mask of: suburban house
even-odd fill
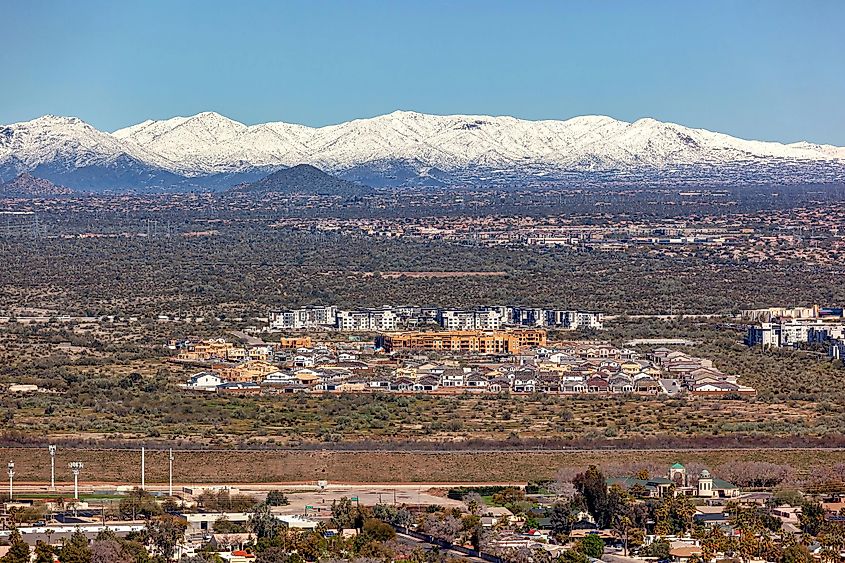
[[[213,372],[205,371],[192,375],[184,386],[184,388],[192,390],[214,392],[218,386],[226,382],[225,380]]]

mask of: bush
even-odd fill
[[[270,506],[284,506],[289,505],[289,501],[285,494],[281,491],[274,491],[269,492],[267,496],[266,503]]]
[[[376,541],[385,542],[394,538],[396,534],[392,526],[374,518],[365,520],[363,527],[363,533]]]
[[[586,556],[598,559],[604,554],[604,541],[597,535],[591,534],[583,538],[579,543],[580,551],[582,551]]]

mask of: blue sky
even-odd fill
[[[645,116],[752,138],[786,141],[807,140],[845,145],[845,2],[837,0],[800,1],[752,0],[582,1],[349,1],[221,2],[213,0],[134,1],[0,1],[0,22],[4,22],[0,58],[0,124],[29,119],[45,114],[76,115],[102,129],[111,130],[147,119],[216,111],[243,122],[284,121],[321,125],[403,109],[432,113],[474,113],[560,119],[587,114],[602,114],[629,121]]]

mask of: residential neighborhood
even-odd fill
[[[510,329],[494,331],[447,331],[383,334],[370,341],[315,340],[310,346],[292,346],[307,343],[302,339],[283,339],[278,342],[254,342],[240,345],[224,339],[174,342],[172,361],[201,368],[182,385],[185,390],[235,394],[334,393],[364,393],[379,392],[447,394],[466,393],[494,393],[572,395],[662,395],[694,398],[755,397],[755,389],[742,384],[735,375],[723,373],[710,360],[660,346],[645,353],[603,342],[549,342],[543,329]]]

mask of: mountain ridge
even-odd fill
[[[50,115],[0,127],[0,180],[25,172],[45,172],[53,182],[70,178],[68,185],[105,175],[120,188],[134,183],[146,186],[178,185],[188,187],[212,185],[214,176],[237,184],[242,175],[256,176],[304,163],[339,176],[374,185],[439,185],[477,182],[495,172],[514,182],[564,173],[592,174],[599,172],[635,177],[676,175],[761,180],[775,178],[785,169],[791,177],[819,181],[845,179],[845,148],[802,141],[788,144],[740,139],[719,133],[646,118],[628,122],[605,116],[579,116],[564,120],[525,120],[507,116],[463,115],[432,115],[409,111],[396,112],[317,128],[276,121],[249,126],[214,112],[145,121],[110,133],[100,131],[77,118]]]
[[[45,197],[69,195],[76,193],[69,188],[55,184],[45,179],[35,177],[28,173],[23,173],[8,182],[0,182],[0,195],[7,197]]]
[[[226,193],[256,195],[264,195],[269,193],[290,194],[315,194],[347,197],[360,195],[372,190],[369,187],[335,177],[309,164],[300,164],[276,171],[261,179],[251,183],[240,184],[229,189]]]

